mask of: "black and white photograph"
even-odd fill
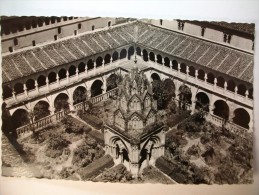
[[[254,43],[255,23],[234,23],[219,21],[144,19],[116,17],[82,17],[64,16],[60,17],[12,16],[1,16],[2,78],[2,176],[9,177],[46,178],[48,179],[139,184],[150,183],[175,184],[253,184],[253,89]]]

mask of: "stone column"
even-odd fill
[[[26,97],[28,97],[28,93],[27,89],[26,84],[23,84],[24,94],[25,92]]]
[[[110,65],[113,61],[113,58],[111,54],[110,63]]]
[[[102,67],[104,67],[105,61],[103,57],[102,63]]]
[[[195,73],[195,83],[197,83],[198,77],[198,70],[196,68]]]
[[[179,75],[181,68],[180,63],[178,63],[178,75]]]
[[[224,87],[224,94],[227,90],[227,82],[225,80]]]
[[[217,78],[214,78],[214,84],[213,88],[215,91],[217,84]]]
[[[245,95],[245,99],[247,102],[248,98],[249,92],[250,91],[246,90]]]
[[[162,64],[164,67],[165,63],[164,58],[162,56]]]
[[[60,84],[59,76],[57,72],[56,77],[58,87]]]
[[[234,91],[234,97],[238,96],[237,95],[238,88],[239,87],[235,86]]]
[[[67,69],[66,75],[66,79],[68,84],[70,82],[69,71]]]
[[[35,82],[35,88],[37,92],[38,94],[39,92],[38,83],[36,79]]]
[[[46,81],[47,89],[50,90],[49,84],[49,80],[47,76],[46,79]]]
[[[17,101],[16,96],[15,90],[13,88],[12,91],[12,95],[14,100]]]
[[[79,78],[79,71],[77,66],[76,69],[76,77]]]
[[[204,78],[205,83],[207,83],[207,78],[208,80],[207,74],[206,72]]]

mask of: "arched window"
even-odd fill
[[[17,46],[18,44],[18,39],[16,38],[14,38],[14,45]]]
[[[26,81],[26,85],[27,91],[29,91],[35,89],[35,81],[33,79],[29,79]]]
[[[158,54],[157,57],[157,63],[161,64],[162,66],[162,56]]]
[[[16,83],[14,86],[14,90],[16,95],[23,93],[24,93],[24,91],[23,84],[21,83]]]
[[[55,72],[51,72],[48,76],[49,84],[52,83],[56,82],[57,80],[56,76],[57,78],[57,76]]]
[[[68,95],[64,93],[60,93],[55,99],[54,102],[55,112],[62,111],[60,110],[65,110],[65,111],[69,110],[69,106],[68,99],[69,99]]]
[[[134,48],[135,47],[131,46],[128,51],[128,58],[130,61],[131,57],[132,56],[134,55]]]
[[[198,71],[198,77],[197,78],[204,81],[205,79],[205,72],[201,69],[199,70]]]
[[[86,66],[84,62],[81,62],[78,66],[78,73],[80,73],[85,72]]]
[[[70,65],[69,71],[69,75],[70,77],[76,74],[76,68],[73,64],[71,67]]]
[[[243,96],[245,96],[246,91],[246,87],[242,84],[241,83],[238,87],[238,89],[237,93]]]
[[[58,73],[60,81],[61,80],[66,78],[66,70],[65,69],[61,69]]]
[[[172,69],[179,71],[178,70],[178,62],[175,60],[173,60],[172,63]]]
[[[110,54],[106,54],[104,60],[104,64],[109,64],[111,60],[111,55]]]
[[[221,100],[217,100],[214,104],[214,107],[213,114],[222,118],[226,120],[230,119],[229,118],[229,107],[227,103],[225,101]]]
[[[34,113],[33,111],[35,118],[35,120],[38,120],[47,116],[50,115],[49,107],[49,103],[45,101],[39,101],[34,107]]]
[[[12,118],[12,121],[15,129],[22,126],[29,124],[30,121],[28,112],[24,109],[17,109],[13,114],[11,118]]]
[[[207,76],[207,82],[213,84],[214,84],[214,80],[215,78],[213,74],[212,73],[208,73]]]
[[[224,88],[225,79],[224,78],[220,76],[220,77],[217,78],[217,86],[222,87],[220,88]]]
[[[210,102],[208,97],[206,93],[200,92],[198,94],[197,92],[196,99],[195,109],[202,109],[207,112],[209,112],[209,106]]]
[[[112,26],[111,25],[111,21],[108,21],[108,27]]]
[[[5,85],[3,85],[3,99],[6,99],[12,97],[12,90],[9,86]]]
[[[148,61],[149,60],[148,57],[148,53],[144,48],[143,53],[143,59],[144,61]]]
[[[113,60],[113,62],[117,60],[118,60],[118,53],[119,52],[115,51],[112,56]]]
[[[103,58],[99,56],[96,60],[96,67],[98,67],[102,66],[103,62]]]
[[[40,75],[37,80],[38,86],[38,87],[42,87],[42,86],[46,85],[46,77],[42,75]]]
[[[136,51],[137,55],[141,56],[141,50],[138,46],[136,49]]]
[[[153,73],[151,76],[151,77],[153,81],[156,80],[161,80],[159,75],[157,73]]]
[[[189,75],[193,77],[195,77],[195,68],[192,66],[190,66],[189,69]]]
[[[126,58],[127,53],[126,49],[122,49],[124,50],[121,50],[120,55],[120,59]]]
[[[238,125],[247,129],[249,129],[250,116],[248,112],[244,109],[243,108],[239,108],[234,111],[234,115],[235,115],[233,119],[233,122]]]
[[[89,61],[88,59],[87,65],[87,69],[88,71],[93,69],[94,68],[94,64],[92,59],[90,59]]]
[[[155,56],[153,52],[150,52],[149,57],[150,60],[154,62],[155,62]]]
[[[95,80],[92,85],[91,88],[91,97],[94,97],[99,95],[102,94],[103,90],[102,91],[103,82],[99,80]]]
[[[180,66],[180,72],[185,73],[183,74],[187,74],[186,65],[183,63],[181,63]]]
[[[80,103],[80,102],[84,102],[86,100],[87,96],[86,92],[87,92],[86,88],[82,86],[80,86],[76,88],[73,94],[73,103],[74,105]]]
[[[165,57],[164,60],[164,65],[170,68],[170,61],[168,57]]]
[[[93,24],[92,26],[92,31],[96,30],[95,29],[95,26]]]
[[[233,80],[229,80],[227,83],[227,90],[234,92],[235,90],[235,86],[236,86]]]

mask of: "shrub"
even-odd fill
[[[156,167],[164,173],[166,174],[174,180],[179,183],[189,183],[188,181],[190,176],[188,172],[184,169],[182,165],[178,165],[178,164],[173,162],[169,160],[164,157],[159,157],[156,161]]]
[[[73,168],[69,167],[66,167],[62,168],[62,169],[59,174],[61,177],[62,178],[67,178],[71,176],[71,175],[75,173],[75,170]]]
[[[200,149],[198,145],[192,145],[192,146],[188,148],[187,153],[187,154],[195,156],[198,156]]]
[[[85,167],[81,168],[80,169],[78,172],[82,179],[85,180],[91,180],[93,179],[106,169],[109,168],[111,168],[114,164],[113,159],[110,155],[106,155],[101,158],[97,159],[97,160]]]
[[[74,157],[73,155],[72,163],[80,167],[85,167],[96,159],[97,159],[103,156],[104,154],[104,153],[103,149],[99,147],[95,139],[88,137],[86,137],[82,145],[79,146],[74,152]]]
[[[62,125],[63,124],[65,131],[65,132],[70,133],[80,134],[87,133],[91,131],[91,128],[90,127],[85,125],[78,121],[74,121],[76,120],[72,117],[68,115],[66,117],[61,120]]]
[[[133,179],[131,173],[128,172],[126,168],[123,164],[120,164],[115,167],[108,170],[105,170],[101,175],[101,176],[95,179],[93,180],[95,181],[100,182],[124,182],[129,181]]]
[[[63,151],[71,142],[65,139],[60,135],[55,135],[55,136],[50,138],[48,141],[46,150],[46,154],[48,157],[55,158],[62,155]]]

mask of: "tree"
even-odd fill
[[[179,91],[180,92],[178,96],[179,96],[179,108],[183,109],[184,110],[188,109],[187,108],[186,105],[189,104],[191,104],[191,100],[192,94],[190,88],[185,85],[181,85],[183,86],[180,86]]]
[[[155,80],[152,82],[153,92],[153,96],[156,101],[157,99],[157,105],[158,109],[165,109],[167,106],[172,97],[175,96],[175,87],[173,81],[169,79],[167,79],[163,81],[159,80]]]
[[[122,81],[122,77],[121,75],[111,74],[107,79],[107,91],[111,90],[117,87],[119,83],[123,82]]]
[[[38,120],[47,116],[51,113],[50,112],[48,109],[49,109],[49,105],[45,102],[40,102],[36,104],[33,111],[33,115],[35,115],[32,117],[35,117],[35,120]]]

